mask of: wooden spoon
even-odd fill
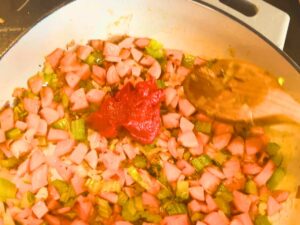
[[[275,118],[283,119],[280,117],[288,118],[300,124],[300,104],[289,95],[282,90],[275,77],[274,77],[266,71],[252,64],[237,60],[224,59],[209,61],[203,65],[195,68],[194,72],[187,76],[184,82],[184,90],[187,97],[192,104],[199,110],[205,111],[208,114],[215,117],[235,122],[240,121],[250,122],[255,120]]]

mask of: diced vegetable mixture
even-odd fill
[[[279,212],[290,194],[286,191],[275,189],[285,175],[279,145],[270,142],[262,127],[223,123],[198,112],[185,96],[182,85],[184,78],[207,61],[178,50],[165,49],[158,41],[146,38],[123,37],[113,41],[92,40],[86,45],[74,45],[65,50],[58,48],[46,57],[43,70],[28,79],[28,88],[16,88],[13,94],[14,102],[0,110],[0,224],[7,225],[21,224],[28,225],[85,225],[90,224],[111,225],[270,225],[269,217]]]

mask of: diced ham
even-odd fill
[[[46,123],[51,124],[53,123],[59,119],[59,115],[57,111],[51,108],[43,108],[40,112],[42,118],[43,118],[48,122]]]
[[[136,62],[139,62],[143,55],[143,53],[135,48],[132,48],[130,51],[133,58]]]
[[[11,153],[17,158],[18,158],[23,155],[23,154],[28,152],[30,150],[30,146],[28,142],[22,139],[19,139],[15,141],[11,144],[10,149]]]
[[[104,199],[113,204],[116,204],[118,201],[118,195],[116,193],[110,192],[102,192],[101,194],[100,192],[100,197]]]
[[[230,223],[230,225],[243,225],[243,224],[240,220],[236,219],[233,219]]]
[[[23,122],[24,121],[17,120],[15,123],[15,127],[21,130],[21,131],[25,131],[27,128],[27,123]],[[1,134],[1,130],[0,132]]]
[[[41,102],[42,107],[49,107],[51,104],[53,100],[54,96],[53,90],[49,87],[43,87],[40,93],[41,101]]]
[[[11,108],[7,108],[3,110],[0,114],[0,126],[1,128],[4,132],[13,128],[14,126],[14,113],[12,109]]]
[[[61,177],[63,180],[68,181],[70,180],[73,174],[72,167],[63,162],[59,160],[57,160],[54,166],[57,172]]]
[[[148,70],[148,74],[149,74],[155,79],[159,79],[159,78],[161,74],[161,68],[160,64],[156,61],[155,61]]]
[[[124,77],[130,73],[131,68],[129,64],[125,62],[121,61],[117,63],[116,67],[115,67],[117,72],[120,77]]]
[[[63,56],[64,52],[62,49],[58,48],[56,49],[45,58],[46,62],[50,64],[53,69],[57,69],[56,68],[59,64],[60,61]]]
[[[139,77],[141,75],[142,69],[139,65],[133,65],[131,69],[132,75],[132,76],[137,77]]]
[[[160,207],[160,203],[158,199],[152,195],[147,192],[143,192],[142,195],[142,201],[143,205],[150,208],[151,209],[155,208],[159,208]]]
[[[240,165],[240,161],[236,158],[231,158],[230,160],[226,161],[223,165],[223,172],[226,178],[231,178],[240,173],[241,171]]]
[[[215,148],[215,149],[219,150],[223,149],[227,146],[230,141],[231,137],[231,133],[223,133],[225,134],[215,135],[212,140],[213,145]]]
[[[6,141],[6,140],[5,131],[4,133],[3,129],[0,128],[0,143],[2,143]]]
[[[181,77],[186,77],[191,71],[191,70],[183,66],[179,66],[176,71],[176,74],[180,76]]]
[[[70,98],[71,103],[73,104],[71,109],[74,111],[76,111],[84,109],[88,107],[88,104],[85,93],[84,88],[81,88],[73,92]]]
[[[73,72],[70,72],[65,75],[65,79],[67,83],[70,88],[75,88],[79,83],[81,79],[81,78],[78,74]]]
[[[140,61],[140,64],[146,67],[150,67],[155,61],[156,63],[156,61],[153,57],[149,55],[145,55]]]
[[[199,221],[197,221],[196,225],[206,225],[206,223]]]
[[[40,119],[39,124],[36,131],[36,135],[39,136],[46,136],[47,132],[48,126],[46,121],[42,119]]]
[[[227,217],[221,212],[220,211],[218,212],[212,212],[209,214],[204,218],[204,222],[209,225],[229,225],[229,221]]]
[[[272,175],[274,171],[276,166],[272,160],[269,160],[267,164],[263,167],[262,171],[257,175],[255,176],[253,180],[255,181],[258,186],[263,186],[269,180]]]
[[[243,138],[239,136],[236,137],[232,139],[232,140],[227,147],[227,148],[231,153],[232,155],[243,156],[244,152],[244,147],[245,149],[244,144],[245,144]]]
[[[58,129],[50,128],[47,136],[48,141],[52,141],[55,142],[67,139],[69,138],[69,133],[66,131]]]
[[[117,63],[121,61],[121,58],[118,56],[106,56],[105,59],[105,61],[112,63]]]
[[[280,203],[279,203],[271,196],[269,196],[267,203],[267,212],[268,216],[271,216],[275,214],[280,211],[282,207]]]
[[[195,148],[199,145],[196,136],[193,131],[189,131],[182,133],[178,136],[178,140],[184,147],[191,148]]]
[[[234,217],[235,218],[239,220],[243,225],[253,225],[253,223],[249,214],[247,213],[242,213],[244,214],[240,214]]]
[[[189,192],[192,198],[193,198],[200,201],[204,201],[205,199],[204,192],[204,188],[201,186],[194,186],[196,187],[191,187],[189,188]]]
[[[148,38],[139,38],[134,42],[137,47],[142,49],[146,47],[150,42],[150,39]]]
[[[29,98],[25,97],[23,101],[24,105],[24,109],[28,112],[30,113],[37,114],[39,110],[40,106],[40,101],[37,99]]]
[[[88,152],[85,156],[85,160],[87,161],[91,168],[96,169],[98,161],[98,155],[96,151],[97,150],[92,150]]]
[[[98,151],[103,151],[107,149],[108,142],[106,138],[100,135],[99,133],[95,132],[90,135],[88,135],[88,139],[89,143],[91,149],[94,149]]]
[[[55,149],[55,153],[54,151],[55,156],[59,157],[67,154],[70,153],[75,145],[75,141],[72,139],[67,139],[65,140],[59,141],[56,146]]]
[[[126,48],[128,49],[133,47],[134,46],[133,42],[134,44],[135,38],[133,37],[127,37],[125,38],[121,41],[118,43],[118,46],[121,48]]]
[[[122,146],[125,153],[127,157],[131,160],[139,153],[139,150],[130,144],[125,144]]]
[[[83,143],[79,143],[75,148],[70,155],[69,159],[73,162],[77,164],[80,164],[84,159],[84,158],[88,151],[88,147]]]
[[[188,162],[185,160],[181,159],[177,161],[176,166],[181,170],[183,175],[189,176],[195,173],[195,168]]]
[[[18,167],[17,172],[17,176],[21,177],[26,173],[27,173],[29,169],[29,165],[30,161],[31,160],[27,159],[21,163]]]
[[[37,218],[41,219],[48,211],[48,209],[46,205],[43,201],[39,201],[32,206],[32,211]]]
[[[214,135],[218,135],[226,133],[233,133],[234,131],[233,126],[229,124],[224,123],[215,121],[213,124],[213,129]]]
[[[188,206],[189,210],[191,210],[193,212],[200,212],[207,213],[209,212],[208,208],[206,204],[198,201],[197,200],[193,200],[189,202],[187,206]]]
[[[284,191],[279,190],[275,191],[272,195],[276,201],[280,203],[285,202],[288,198],[290,193],[288,191]]]
[[[175,109],[176,108],[179,101],[179,96],[178,95],[176,96],[175,97],[170,104],[171,107]]]
[[[249,210],[251,205],[251,200],[248,195],[242,193],[238,191],[234,191],[233,194],[233,201],[234,205],[238,211],[246,213],[250,211]]]
[[[91,72],[90,68],[88,64],[83,64],[79,66],[78,70],[76,70],[76,74],[80,77],[81,80],[86,80],[90,77],[91,73]]]
[[[86,60],[87,58],[93,50],[93,48],[91,46],[87,45],[83,46],[79,46],[76,51],[78,58],[80,58],[82,60]]]
[[[103,51],[103,55],[106,56],[119,56],[119,55],[121,48],[117,45],[109,42],[105,42]]]
[[[190,225],[189,218],[188,220],[188,215],[186,214],[178,214],[180,215],[167,216],[162,220],[161,225]]]
[[[41,120],[39,115],[35,114],[29,114],[26,118],[26,122],[29,130],[30,129],[34,129],[35,131],[38,130],[40,122],[40,120]]]
[[[179,124],[180,114],[176,113],[170,113],[163,115],[162,118],[163,123],[165,128],[175,128],[179,127]]]
[[[171,59],[175,64],[179,66],[180,64],[181,66],[181,62],[183,57],[183,52],[178,50],[168,49],[167,48],[166,53],[167,57]]]
[[[251,175],[255,175],[261,172],[262,168],[256,163],[244,163],[243,166],[242,170],[244,174]]]
[[[205,168],[207,171],[221,179],[225,179],[225,175],[223,173],[218,167],[214,166],[209,166]]]
[[[94,211],[92,202],[91,201],[88,197],[83,197],[81,194],[77,199],[76,209],[75,210],[77,213],[79,218],[85,221],[88,221],[92,215]]]
[[[125,60],[129,58],[131,54],[129,49],[123,49],[125,48],[121,49],[119,56],[121,59],[121,60]]]
[[[221,181],[218,177],[214,175],[209,172],[205,171],[202,175],[199,181],[200,185],[202,186],[207,193],[212,194],[216,191],[218,187],[221,182]]]
[[[171,182],[177,181],[177,180],[181,174],[181,172],[175,165],[170,163],[166,161],[165,163],[164,161],[164,167],[163,169],[168,181]]]
[[[115,84],[120,82],[120,79],[115,66],[113,65],[111,65],[108,69],[107,71],[106,78],[108,84]]]
[[[205,198],[205,201],[207,205],[207,207],[209,211],[210,212],[215,211],[219,208],[218,207],[216,203],[212,197],[211,195],[207,194]]]
[[[188,117],[193,114],[196,110],[194,106],[186,99],[179,99],[179,110],[182,115],[186,117]]]
[[[34,94],[38,94],[42,88],[43,82],[43,78],[41,76],[37,75],[33,77],[31,77],[28,81],[28,85],[31,90]]]
[[[60,62],[60,69],[64,68],[62,67],[72,66],[76,64],[77,62],[77,57],[76,53],[71,51],[66,51],[68,52],[65,52],[63,57]]]
[[[31,178],[32,190],[34,193],[40,189],[48,184],[48,166],[44,164],[38,168],[33,171],[32,174]]]
[[[104,42],[104,41],[97,39],[93,39],[95,40],[90,40],[89,44],[96,50],[101,51],[103,50]]]
[[[172,88],[173,87],[169,87],[164,90],[165,96],[165,102],[167,106],[171,104],[171,103],[177,95],[177,93],[176,89]]]
[[[89,224],[84,221],[79,219],[75,219],[70,225],[87,225]]]
[[[96,81],[97,83],[101,85],[105,84],[106,78],[106,70],[103,68],[96,65],[93,65],[92,68],[92,76],[91,74],[92,79]]]
[[[46,158],[42,151],[40,150],[35,150],[32,154],[31,158],[30,159],[30,166],[29,164],[30,171],[34,171],[36,169],[41,165],[46,162]]]
[[[264,144],[261,138],[259,137],[250,137],[245,140],[245,149],[247,154],[249,155],[253,155],[257,153],[262,149]]]
[[[75,173],[73,177],[71,179],[71,183],[77,195],[78,195],[84,192],[85,190],[84,186],[85,182],[85,179]]]
[[[198,142],[198,146],[193,148],[189,148],[189,152],[193,155],[195,156],[200,155],[203,153],[204,146],[201,136],[200,137],[198,132],[196,135],[196,137]]]
[[[167,147],[171,155],[175,158],[179,157],[178,156],[177,149],[176,150],[177,146],[177,143],[175,137],[173,137],[169,139],[167,145]]]
[[[180,123],[180,128],[182,132],[193,131],[194,127],[194,124],[187,119],[188,118],[182,117],[181,116]]]
[[[117,221],[113,224],[116,225],[134,225],[132,223],[125,221]],[[143,223],[143,225],[148,225],[146,224],[150,225],[152,224],[150,224],[146,223],[148,224]]]

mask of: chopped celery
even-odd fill
[[[266,202],[267,198],[265,201],[260,201],[258,205],[258,213],[261,215],[266,215],[267,207],[267,203]]]
[[[70,124],[68,119],[67,118],[63,118],[61,119],[60,119],[52,124],[52,127],[56,129],[67,130],[71,129],[70,128]]]
[[[196,170],[197,172],[201,172],[204,168],[212,163],[212,162],[209,156],[204,154],[196,158],[192,159],[191,164],[192,162],[192,164]]]
[[[148,171],[152,176],[157,177],[159,176],[162,168],[161,165],[157,164],[151,164],[149,169],[148,170]]]
[[[127,194],[125,192],[121,191],[118,196],[118,204],[122,206],[127,202],[128,198]]]
[[[142,168],[143,169],[147,167],[147,160],[145,156],[141,155],[136,155],[136,156],[133,160],[133,165],[138,168]]]
[[[229,202],[222,198],[223,197],[217,196],[218,197],[214,198],[214,200],[220,210],[221,210],[226,214],[224,215],[230,216],[231,214],[231,208]]]
[[[102,183],[101,192],[114,192],[119,193],[121,190],[121,185],[119,181],[115,180],[111,180],[107,181],[103,181]]]
[[[272,190],[274,190],[279,183],[281,182],[285,175],[285,170],[282,168],[280,167],[276,169],[269,180],[267,182],[267,187]]]
[[[163,58],[165,54],[163,47],[163,45],[157,41],[153,39],[151,39],[148,45],[145,49],[147,54],[148,54],[153,57],[153,58],[158,59],[158,60]]]
[[[0,166],[5,168],[10,169],[17,167],[19,163],[19,160],[15,157],[14,156],[6,159],[1,160],[0,162]]]
[[[122,209],[122,210],[121,214],[124,219],[131,222],[138,220],[140,216],[139,215],[137,212],[137,209],[135,208],[135,204],[133,199],[129,199],[125,204]]]
[[[75,202],[76,194],[74,189],[72,185],[64,181],[58,179],[51,182],[51,183],[59,193],[60,195],[60,202],[64,204],[64,206],[68,206],[72,207]]]
[[[62,93],[58,92],[54,94],[53,101],[57,103],[60,103],[61,101],[61,94]]]
[[[137,196],[133,198],[136,210],[139,211],[143,211],[144,209],[143,202],[142,201],[142,197],[141,196]]]
[[[276,144],[278,143],[271,142],[269,143],[268,144],[266,148],[266,152],[271,156],[276,155],[280,149],[280,145]]]
[[[90,65],[95,65],[93,64],[99,65],[99,66],[103,64],[104,60],[104,58],[102,52],[96,51],[95,51],[91,53],[87,58],[85,62]]]
[[[48,74],[52,74],[54,72],[51,65],[48,63],[46,63],[44,64],[43,73]]]
[[[128,168],[128,172],[129,174],[135,182],[136,182],[141,186],[147,190],[148,188],[149,190],[149,185],[145,182],[144,181],[142,177],[139,173],[135,167],[131,166]]]
[[[191,221],[195,223],[198,221],[200,221],[204,219],[204,215],[202,213],[198,212],[194,213],[191,217]]]
[[[213,160],[217,166],[222,166],[223,163],[226,162],[229,157],[228,153],[227,153],[223,151],[219,151],[214,155]]]
[[[13,107],[14,115],[15,120],[21,120],[27,116],[28,114],[28,113],[24,108],[23,104],[21,103],[17,104],[17,105]]]
[[[183,200],[187,200],[189,197],[189,182],[187,181],[179,181],[177,182],[176,191],[176,197],[177,197]]]
[[[257,225],[271,225],[271,222],[269,221],[267,216],[263,215],[258,215],[255,219],[254,224]]]
[[[73,211],[68,211],[70,212],[64,213],[64,216],[71,220],[74,220],[77,215],[77,213]]]
[[[217,191],[216,194],[217,197],[221,197],[223,199],[228,202],[231,202],[233,200],[233,196],[231,192],[222,184],[220,185],[219,186]]]
[[[141,217],[142,218],[148,222],[151,223],[159,223],[161,220],[162,219],[160,215],[152,213],[148,211],[142,211],[144,212],[140,212],[139,214]]]
[[[82,88],[84,88],[86,92],[87,92],[95,87],[93,86],[95,85],[93,85],[91,80],[81,80],[79,83],[79,87]]]
[[[16,196],[17,189],[15,185],[15,184],[4,178],[0,178],[0,201],[6,201],[8,199],[15,198]]]
[[[99,198],[98,199],[97,197],[96,202],[98,206],[98,213],[100,217],[107,219],[111,216],[112,212],[112,210],[109,204],[109,202],[103,199]]]
[[[88,191],[94,194],[96,194],[100,192],[102,187],[102,181],[100,180],[90,178],[89,177],[85,183],[86,188],[87,186]]]
[[[196,57],[190,54],[185,54],[182,61],[182,64],[184,67],[191,68],[194,66],[195,58]]]
[[[25,192],[22,197],[20,204],[21,208],[28,208],[32,206],[35,202],[35,196],[32,192],[28,191],[29,192]]]
[[[156,79],[156,84],[158,88],[158,89],[162,89],[166,88],[166,85],[164,81],[160,79],[158,79],[157,81]]]
[[[169,216],[170,215],[185,214],[187,213],[187,209],[185,204],[172,201],[170,201],[166,203],[163,206],[163,207]]]
[[[44,82],[46,82],[48,86],[54,89],[56,89],[60,88],[62,84],[61,84],[57,74],[53,73],[49,74],[44,73],[43,76]]]
[[[274,162],[277,167],[280,166],[283,160],[283,155],[280,153],[277,154],[272,156],[271,155],[271,160]]]
[[[78,141],[85,141],[87,137],[86,132],[85,122],[84,119],[76,119],[78,120],[73,120],[71,123],[71,132],[73,136],[74,139]]]
[[[5,134],[7,139],[10,139],[15,140],[21,137],[22,135],[22,131],[20,129],[16,128],[13,128],[7,131],[6,132]]]
[[[64,108],[68,108],[69,104],[69,98],[64,92],[61,97],[61,101]]]
[[[256,196],[257,192],[257,188],[256,183],[252,180],[248,180],[245,185],[245,192],[248,194],[255,194]]]
[[[47,137],[43,136],[39,136],[41,137],[38,137],[38,146],[43,147],[44,147],[48,146],[48,142]]]
[[[166,187],[162,187],[158,193],[157,196],[157,198],[161,200],[166,199],[172,196],[172,192],[167,188]]]
[[[190,159],[191,155],[192,154],[188,151],[185,151],[183,155],[183,159],[187,161]]]
[[[211,134],[212,128],[212,126],[210,122],[200,121],[196,121],[195,124],[195,129],[197,132],[201,132],[207,134]]]

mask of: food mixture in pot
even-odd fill
[[[224,123],[209,117],[195,109],[185,96],[182,84],[186,76],[205,64],[215,62],[184,53],[178,50],[165,49],[158,41],[147,38],[122,37],[116,40],[92,40],[86,45],[74,45],[65,50],[59,48],[46,56],[43,70],[28,79],[28,88],[15,88],[13,95],[14,102],[0,110],[0,224],[7,225],[21,224],[30,225],[85,225],[89,224],[112,225],[270,225],[268,217],[278,213],[289,196],[287,191],[275,189],[285,174],[285,169],[281,167],[282,157],[279,144],[270,142],[262,127],[249,125]]]

